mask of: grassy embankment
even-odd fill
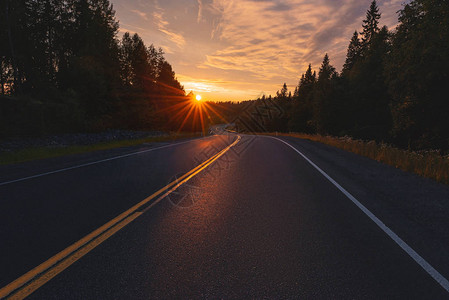
[[[449,157],[444,157],[435,151],[416,152],[395,148],[385,144],[377,143],[373,141],[368,141],[358,140],[347,137],[337,137],[291,133],[286,134],[278,133],[277,135],[296,137],[326,144],[370,158],[408,172],[414,173],[423,177],[430,178],[445,184],[449,184]]]
[[[183,133],[178,135],[172,134],[168,135],[151,137],[140,139],[119,140],[106,142],[90,145],[81,145],[62,147],[39,147],[23,149],[9,152],[0,152],[0,165],[10,164],[40,159],[75,154],[116,148],[121,147],[135,146],[143,143],[166,142],[201,136],[201,133]]]

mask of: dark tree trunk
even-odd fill
[[[13,70],[14,82],[14,90],[19,90],[20,88],[18,81],[17,67],[15,57],[14,47],[12,39],[11,26],[9,15],[9,0],[7,0],[6,3],[6,21],[7,25],[8,37],[10,47],[11,55],[11,61]]]

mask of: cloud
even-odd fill
[[[147,44],[154,43],[164,49],[167,54],[166,58],[171,63],[178,74],[183,74],[180,80],[186,87],[196,82],[207,85],[211,92],[234,94],[234,98],[241,100],[243,96],[235,96],[240,94],[247,98],[250,94],[245,89],[273,94],[279,89],[282,83],[296,84],[310,62],[316,71],[319,67],[325,53],[329,54],[332,63],[338,70],[342,68],[350,38],[355,30],[361,31],[361,25],[372,0],[183,0],[181,5],[179,0],[113,0],[122,26],[121,32],[128,28],[143,35]],[[392,29],[397,25],[397,12],[401,7],[401,3],[408,0],[377,0],[382,16],[380,23]]]
[[[203,5],[202,0],[197,0],[198,2],[198,10],[197,19],[197,23],[200,23],[202,16]]]
[[[163,28],[159,28],[159,32],[160,31],[168,36],[168,38],[180,48],[183,48],[186,43],[184,37],[180,34],[175,33]]]
[[[287,11],[292,9],[292,7],[288,4],[284,2],[285,3],[283,3],[277,2],[279,3],[274,3],[265,10],[274,11]]]
[[[362,21],[369,6],[370,1],[349,0],[320,0],[316,1],[306,0],[286,0],[282,1],[258,0],[215,0],[213,4],[216,10],[222,13],[219,24],[215,24],[216,28],[220,28],[220,34],[214,29],[212,34],[230,45],[207,56],[204,65],[225,70],[248,70],[253,73],[254,78],[296,77],[311,63],[318,68],[325,53],[329,53],[333,64],[338,68],[342,66],[347,45],[354,30],[360,30]],[[400,0],[379,1],[381,11],[384,7],[390,12],[400,5]],[[396,22],[390,13],[387,24],[393,27]]]
[[[161,8],[160,7],[157,11],[153,12],[153,18],[156,25],[159,31],[165,34],[171,42],[172,42],[178,47],[182,49],[185,45],[186,44],[185,39],[182,34],[169,30],[169,22],[164,18],[164,14]],[[169,49],[169,47],[165,46],[166,49]]]
[[[130,24],[121,22],[120,24],[120,28],[119,30],[120,32],[124,32],[128,31],[134,33],[140,32],[144,32],[146,30],[142,27],[137,26]],[[134,28],[131,30],[126,28]],[[138,31],[135,31],[136,30]]]
[[[133,9],[131,10],[130,11],[138,15],[142,18],[146,20],[148,20],[147,14],[145,12]]]

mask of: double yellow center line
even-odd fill
[[[0,299],[23,299],[32,293],[96,247],[134,220],[146,211],[158,203],[169,194],[206,168],[223,155],[240,141],[241,137],[239,135],[233,143],[198,166],[164,187],[97,229],[41,264],[4,287],[0,289]],[[158,198],[152,202],[157,196]]]

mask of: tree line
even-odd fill
[[[446,152],[449,148],[449,94],[447,90],[449,85],[449,1],[431,0],[412,0],[399,11],[399,23],[396,29],[391,31],[387,27],[378,25],[381,17],[376,1],[372,1],[362,25],[361,32],[355,31],[349,43],[345,62],[340,74],[331,64],[329,56],[325,55],[317,73],[310,65],[301,77],[293,92],[289,92],[286,83],[270,101],[282,108],[283,114],[274,116],[264,123],[267,131],[286,131],[344,136],[388,142],[404,148],[415,149],[439,149]],[[268,99],[263,97],[255,101],[262,103]]]
[[[0,117],[1,135],[40,134],[51,132],[60,132],[86,130],[101,130],[109,128],[148,129],[170,129],[176,126],[170,117],[169,108],[180,102],[186,101],[184,89],[178,81],[170,64],[165,60],[163,50],[152,45],[147,46],[138,34],[125,33],[121,39],[118,38],[119,25],[112,4],[107,0],[6,0],[0,2]]]
[[[111,3],[107,0],[6,0],[0,2],[0,123],[0,136],[117,128],[174,130],[185,124],[184,129],[196,130],[195,120],[184,121],[189,101],[170,64],[165,60],[163,51],[153,45],[147,46],[138,34],[125,33],[121,39],[117,38],[119,26]],[[337,72],[326,53],[317,72],[310,65],[293,90],[289,91],[286,84],[272,97],[263,97],[250,103],[232,103],[210,104],[228,120],[234,120],[249,131],[286,131],[326,134],[376,140],[395,144],[404,148],[449,150],[449,103],[446,88],[449,82],[449,0],[412,0],[399,11],[398,25],[393,31],[379,25],[381,17],[376,1],[372,1],[362,25],[361,32],[355,31],[349,43],[346,60],[341,72]]]

